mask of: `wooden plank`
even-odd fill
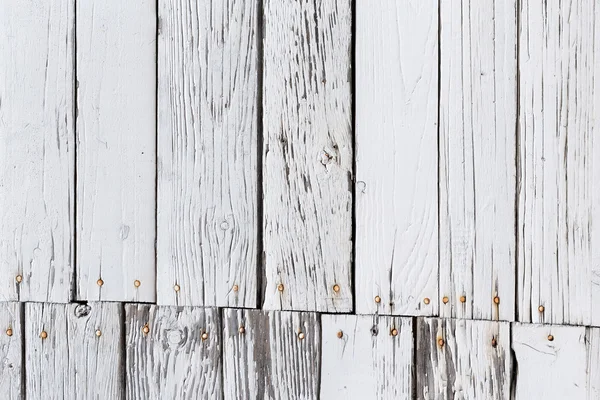
[[[352,255],[353,147],[351,117],[351,56],[352,16],[350,0],[326,0],[318,2],[291,2],[276,0],[265,0],[264,5],[264,64],[263,127],[264,131],[263,160],[263,181],[265,292],[264,309],[273,309],[333,312],[345,312],[352,310],[351,265]]]
[[[93,398],[120,399],[124,398],[122,320],[123,316],[122,307],[119,303],[62,304],[26,303],[25,308],[26,385],[28,399],[72,399]]]
[[[224,309],[223,341],[223,363],[225,399],[289,399],[318,399],[320,375],[320,326],[317,313],[267,312],[256,310]]]
[[[23,308],[21,304],[14,302],[1,302],[0,307],[0,392],[2,394],[2,398],[10,400],[15,399],[22,399],[24,396],[22,355],[23,357],[23,332],[22,328],[23,320]]]
[[[77,156],[77,298],[84,300],[141,301],[151,302],[155,301],[155,220],[156,144],[156,2],[152,0],[137,0],[131,1],[109,0],[100,2],[86,1],[77,2]],[[141,283],[138,288],[133,284],[137,280]],[[97,283],[101,278],[103,285]]]
[[[74,0],[50,0],[43,2],[31,0],[7,0],[0,3],[0,274],[0,300],[68,302],[71,298],[71,286],[73,263],[73,207],[74,189],[73,56]],[[20,285],[14,280],[17,275],[24,277]]]
[[[376,2],[356,1],[356,234],[356,272],[357,312],[368,314],[438,315],[438,166],[437,131],[438,75],[438,0],[383,0]],[[376,295],[382,300],[378,304],[374,300]]]
[[[516,258],[515,238],[516,166],[515,160],[516,138],[515,125],[517,110],[516,78],[517,74],[517,19],[516,0],[497,2],[493,0],[468,0],[457,4],[451,0],[441,0],[440,89],[440,297],[440,315],[448,317],[503,320],[514,321]]]
[[[162,307],[128,304],[124,307],[126,311],[126,376],[127,398],[136,399],[206,398],[215,399],[222,399],[221,340],[221,327],[219,311],[215,309],[172,307]]]
[[[511,366],[510,324],[503,322],[424,318],[417,321],[416,383],[418,399],[510,399]],[[529,375],[530,380],[534,375]]]
[[[158,151],[159,155],[158,194],[158,272],[158,304],[183,305],[255,307],[257,291],[258,173],[257,165],[258,151],[258,75],[257,0],[237,1],[159,0],[159,22]]]
[[[413,324],[411,318],[345,315],[322,315],[323,342],[321,358],[322,370],[321,377],[320,398],[325,399],[412,399],[413,377]]]
[[[600,143],[597,139],[600,127],[597,117],[600,113],[600,8],[595,0],[581,0],[541,3],[537,1],[523,0],[521,4],[519,48],[520,90],[519,138],[520,186],[519,196],[518,257],[518,312],[520,321],[600,325],[600,235],[596,221],[600,219],[600,163],[594,162],[600,158]],[[544,305],[544,312],[539,311],[539,305]]]

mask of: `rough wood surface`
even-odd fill
[[[351,266],[352,255],[353,147],[351,117],[351,51],[352,23],[351,0],[296,1],[264,0],[264,84],[263,93],[264,163],[263,170],[265,294],[264,308],[271,309],[335,312],[351,311],[352,307]]]
[[[255,310],[224,309],[223,342],[224,340],[223,363],[225,399],[317,399],[319,395],[320,369],[320,326],[317,313],[267,312]],[[243,326],[243,334],[239,331]]]
[[[107,0],[102,2],[84,1],[77,2],[77,180],[77,298],[83,300],[140,301],[151,302],[155,300],[155,243],[156,117],[156,0]],[[133,286],[135,279],[140,281],[140,287]],[[98,278],[105,282],[102,286],[97,284]]]
[[[111,303],[70,304],[66,305],[56,304],[26,303],[25,308],[26,391],[28,399],[122,399],[124,392],[123,370],[124,360],[124,348],[122,338],[122,304]],[[46,332],[47,336],[44,340],[42,332]],[[101,333],[99,337],[97,331]]]
[[[159,33],[158,146],[159,164],[158,187],[158,286],[158,304],[256,307],[258,229],[257,164],[258,151],[257,144],[258,77],[257,62],[257,0],[242,1],[226,0],[159,0]],[[180,291],[173,290],[179,284]]]
[[[3,399],[12,400],[18,400],[23,398],[25,392],[22,379],[24,370],[22,364],[22,360],[24,348],[23,343],[24,341],[22,328],[23,320],[23,308],[22,304],[13,302],[2,302],[0,305],[0,391]]]
[[[126,376],[127,398],[136,399],[222,399],[221,340],[221,329],[219,309],[136,305],[129,304],[125,306],[126,314]],[[148,333],[144,333],[144,327],[148,327]]]
[[[0,300],[68,302],[71,298],[71,284],[73,264],[74,131],[73,79],[74,75],[73,51],[74,0],[7,0],[0,3]],[[23,281],[18,285],[15,280],[16,275],[23,275]]]
[[[347,315],[322,315],[322,327],[321,376],[320,399],[412,399],[413,377],[413,324],[410,318]]]
[[[416,377],[417,399],[510,399],[511,367],[510,324],[502,322],[422,318],[417,321],[416,366]],[[535,396],[533,398],[544,398]]]
[[[519,321],[600,325],[600,233],[597,222],[600,218],[600,164],[596,160],[600,159],[599,125],[600,103],[600,8],[595,0],[574,0],[563,2],[543,2],[524,0],[521,2],[519,47],[520,91],[519,146],[520,179],[518,241],[519,245],[518,306]],[[538,311],[539,304],[546,308],[543,313]]]
[[[516,259],[515,248],[515,182],[516,170],[515,155],[517,99],[516,87],[517,65],[517,18],[516,1],[470,0],[457,3],[451,0],[441,0],[440,16],[441,20],[440,101],[440,214],[440,300],[447,296],[448,302],[440,302],[440,315],[448,317],[503,320],[514,321]],[[496,296],[499,300],[498,305],[493,301]]]
[[[438,79],[438,0],[384,0],[376,2],[356,1],[356,145],[356,308],[359,313],[372,314],[436,315],[438,311],[438,174],[437,125]],[[373,300],[377,295],[382,299],[379,304]],[[423,302],[424,298],[430,299],[428,305]]]

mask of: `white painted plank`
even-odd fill
[[[376,2],[356,1],[356,268],[356,308],[359,313],[372,314],[436,315],[438,311],[438,184],[437,114],[438,92],[438,0],[384,0]],[[382,300],[379,304],[374,301],[376,295]]]
[[[459,320],[428,318],[418,319],[416,363],[417,373],[417,399],[510,399],[511,368],[510,324],[506,322]],[[529,379],[533,379],[533,375],[529,374]],[[533,398],[544,398],[535,396]]]
[[[519,48],[520,89],[519,142],[520,177],[518,241],[518,312],[520,321],[600,325],[600,237],[600,231],[596,221],[600,220],[600,163],[596,162],[600,157],[599,126],[600,104],[600,9],[595,0],[578,0],[542,3],[537,1],[523,0],[521,6]],[[544,305],[544,312],[539,312],[539,305]]]
[[[158,139],[159,153],[157,242],[158,274],[157,295],[159,304],[184,305],[256,307],[257,289],[257,234],[258,230],[257,159],[258,72],[257,67],[257,0],[243,1],[159,0],[159,36]]]
[[[22,358],[23,352],[23,342],[24,340],[22,332],[23,314],[23,308],[20,303],[12,302],[2,302],[0,305],[0,391],[3,399],[12,400],[22,399],[24,394],[24,389],[22,380],[23,372]]]
[[[26,385],[27,399],[80,399],[84,398],[115,399],[122,399],[124,392],[123,372],[124,352],[122,337],[122,305],[114,303],[66,304],[26,303],[25,308]]]
[[[318,399],[320,368],[320,327],[317,313],[267,312],[256,310],[224,309],[223,342],[223,362],[225,399]]]
[[[350,0],[325,0],[318,2],[297,2],[266,0],[264,4],[264,86],[263,103],[264,153],[263,182],[264,216],[265,290],[264,309],[271,309],[335,312],[351,311],[352,307],[351,271],[352,249],[352,193],[353,147],[351,117],[351,57],[352,17]]]
[[[413,367],[413,326],[411,318],[348,315],[322,315],[322,321],[321,383],[320,392],[320,399],[407,399],[412,398],[413,379],[412,375]]]
[[[516,1],[472,0],[457,3],[451,0],[441,0],[440,15],[441,26],[440,97],[440,297],[440,315],[447,317],[504,320],[514,321],[516,260],[515,247],[515,212],[516,168],[515,157],[517,98],[516,78],[517,74],[517,18]]]
[[[0,3],[0,300],[68,302],[71,298],[71,286],[73,263],[73,199],[74,195],[73,52],[74,0],[50,0],[42,2],[35,0],[7,0]],[[15,280],[18,274],[24,278],[19,285]]]
[[[151,302],[155,300],[155,206],[156,152],[156,0],[108,0],[103,2],[83,1],[77,3],[77,137],[77,298],[83,300],[140,301]],[[139,288],[133,284],[137,279],[140,283]],[[97,284],[100,278],[104,285]]]
[[[221,328],[219,310],[213,309],[178,307],[161,307],[129,304],[125,306],[126,312],[126,376],[127,398],[134,399],[222,399],[222,375],[220,355],[221,351]]]

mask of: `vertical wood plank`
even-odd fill
[[[438,195],[437,158],[438,48],[438,0],[385,0],[376,2],[356,1],[356,175],[356,256],[357,312],[362,313],[374,313],[414,315],[436,315],[438,311]],[[379,304],[373,300],[376,296],[382,300]],[[424,298],[429,298],[429,304],[424,303]]]
[[[224,309],[223,342],[223,362],[225,399],[267,398],[272,399],[318,399],[320,375],[320,326],[317,313],[267,312],[256,310]]]
[[[517,66],[517,18],[516,1],[475,0],[462,2],[458,5],[451,0],[441,0],[440,122],[440,298],[445,300],[440,303],[440,315],[447,317],[486,319],[514,320],[516,259],[515,248],[515,192],[516,166],[515,157],[517,98],[516,86]],[[499,303],[493,301],[497,296]]]
[[[600,198],[598,187],[600,180],[600,145],[598,141],[600,106],[600,9],[595,0],[576,0],[544,3],[528,0],[522,0],[520,14],[519,61],[520,77],[519,154],[520,163],[518,247],[518,304],[519,320],[526,322],[542,322],[600,325],[600,246],[600,236],[596,221],[600,219]],[[544,312],[539,312],[539,305],[544,305]]]
[[[124,393],[123,370],[123,347],[121,322],[123,314],[121,305],[117,303],[61,304],[26,303],[25,308],[26,376],[27,399],[66,399],[99,398],[122,399]],[[48,336],[44,339],[42,332]]]
[[[243,1],[159,0],[159,82],[158,145],[159,160],[158,191],[158,280],[158,304],[255,307],[257,290],[257,158],[258,73],[257,64],[257,0]]]
[[[126,312],[126,376],[127,398],[136,399],[163,399],[179,398],[218,399],[222,398],[221,341],[221,327],[219,309],[172,307],[161,307],[129,304],[125,306]],[[148,333],[144,331],[147,326]]]
[[[68,302],[71,298],[71,288],[73,264],[73,199],[74,195],[73,50],[74,0],[50,0],[43,2],[31,0],[7,0],[0,3],[0,300]],[[19,285],[15,280],[18,274],[24,278]]]
[[[424,318],[418,320],[416,364],[417,370],[417,399],[509,399],[511,380],[511,358],[510,327],[509,323],[500,322]]]
[[[152,0],[108,1],[77,1],[77,107],[77,299],[85,300],[142,301],[151,302],[155,300],[155,246],[156,116],[156,2]],[[103,285],[98,285],[98,279],[102,279]],[[142,284],[134,286],[136,279]]]
[[[263,155],[264,242],[266,282],[264,308],[275,309],[334,312],[351,311],[352,305],[351,270],[352,248],[352,215],[353,147],[351,117],[351,51],[352,23],[351,0],[293,1],[266,0],[264,14],[264,69],[263,122],[264,132]]]
[[[412,318],[345,315],[322,315],[323,343],[321,357],[322,372],[321,376],[320,399],[407,399],[412,398],[413,329]]]
[[[23,344],[24,340],[22,332],[23,316],[23,308],[20,303],[10,302],[0,302],[0,393],[2,393],[2,398],[10,400],[22,399],[24,395],[22,358],[24,349]]]

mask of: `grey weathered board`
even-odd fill
[[[74,63],[73,54],[74,0],[5,0],[0,3],[0,300],[68,302],[71,298],[71,288],[73,264],[74,164],[74,119]],[[15,279],[18,274],[23,277],[19,285]]]
[[[510,323],[505,322],[427,318],[419,318],[417,322],[416,351],[416,377],[417,399],[510,399],[511,377]]]
[[[244,1],[198,0],[159,0],[158,93],[158,174],[157,249],[158,269],[157,295],[159,304],[256,307],[258,208],[257,182],[258,72],[257,0]]]
[[[413,379],[413,320],[409,318],[379,316],[333,315],[323,315],[321,319],[322,333],[320,399],[412,399]]]
[[[76,1],[77,71],[77,180],[76,184],[77,224],[77,298],[81,300],[134,301],[151,302],[155,300],[155,271],[156,89],[156,0],[106,0],[101,2]]]
[[[343,312],[352,310],[351,263],[352,258],[353,142],[352,138],[351,63],[352,14],[350,0],[297,1],[264,0],[263,112],[263,184],[265,296],[263,308],[270,309],[335,312]]]
[[[515,155],[517,100],[517,17],[516,1],[474,0],[462,1],[440,0],[440,88],[439,143],[440,165],[439,181],[440,193],[440,315],[447,317],[486,319],[514,320],[516,259],[515,238]]]
[[[122,399],[124,392],[124,351],[122,330],[123,308],[120,303],[70,304],[28,303],[25,306],[25,366],[27,399]]]
[[[214,308],[200,308],[157,306],[127,304],[125,308],[126,314],[126,385],[127,399],[217,399],[222,398],[221,324],[219,310]]]
[[[24,394],[24,388],[22,380],[24,370],[22,364],[24,347],[23,344],[23,305],[15,302],[0,302],[0,394],[3,399],[12,400],[22,399]]]
[[[315,399],[319,398],[321,333],[318,314],[307,313],[230,309],[225,309],[223,320],[223,364],[225,399]]]

